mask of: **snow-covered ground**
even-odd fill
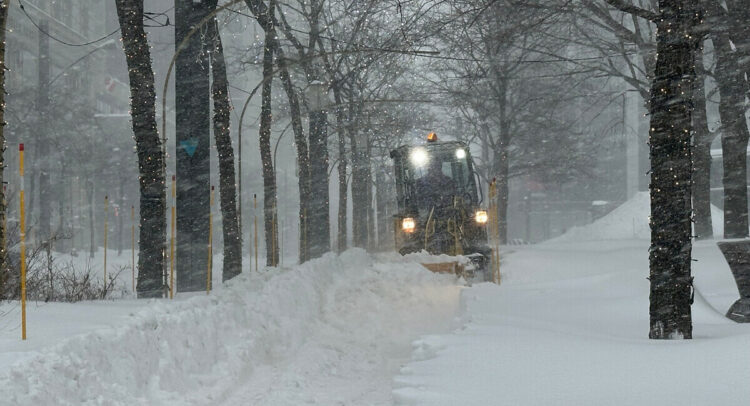
[[[0,351],[0,370],[10,372],[0,375],[0,405],[68,405],[91,404],[122,405],[251,404],[255,405],[342,404],[391,404],[391,379],[410,355],[411,342],[423,334],[450,331],[455,318],[461,289],[454,277],[431,274],[415,262],[405,262],[396,255],[380,256],[377,261],[360,250],[352,250],[339,257],[330,256],[291,269],[245,274],[210,295],[197,294],[170,301],[154,300],[141,302],[123,301],[33,305],[29,308],[29,341],[20,343],[17,330],[3,333]]]
[[[216,278],[213,294],[180,295],[175,301],[125,299],[72,304],[32,303],[29,308],[29,341],[20,342],[16,303],[0,306],[0,386],[0,405],[301,405],[384,405],[388,404],[423,405],[745,405],[750,397],[750,326],[731,323],[723,314],[738,295],[725,261],[712,240],[694,245],[695,303],[693,307],[694,339],[683,341],[648,341],[648,242],[639,231],[647,227],[648,200],[638,196],[601,220],[543,245],[516,247],[503,255],[503,285],[479,284],[468,288],[451,276],[431,274],[417,263],[439,260],[418,255],[369,255],[356,249],[339,256],[330,255],[301,266],[246,273],[223,287]]]
[[[750,396],[750,325],[736,324],[723,316],[738,294],[731,274],[714,241],[698,242],[694,247],[695,303],[693,307],[694,339],[683,341],[653,341],[647,339],[649,326],[648,239],[636,239],[647,229],[648,201],[640,195],[601,220],[545,244],[521,248],[505,257],[502,265],[503,285],[482,284],[462,293],[462,327],[449,334],[427,336],[415,343],[412,360],[395,379],[394,397],[397,404],[422,405],[746,405]]]

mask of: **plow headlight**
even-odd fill
[[[464,149],[460,148],[461,149],[457,149],[455,154],[457,159],[462,159],[466,158],[466,152]]]
[[[475,214],[475,219],[478,224],[486,224],[488,221],[488,215],[487,211],[483,210],[477,210]]]
[[[409,218],[404,218],[402,221],[402,230],[407,233],[411,233],[415,231],[416,225],[414,218],[413,218],[407,217]]]
[[[427,151],[423,148],[416,148],[411,151],[410,156],[410,160],[414,166],[419,168],[425,166],[429,159]]]

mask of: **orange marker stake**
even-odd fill
[[[19,146],[19,164],[20,186],[20,252],[21,274],[21,301],[22,323],[22,340],[26,340],[27,336],[26,331],[26,246],[25,242],[26,236],[25,211],[24,190],[24,145],[22,142]]]
[[[170,299],[173,299],[174,293],[174,261],[175,235],[176,201],[176,177],[174,174],[172,177],[172,186],[171,195],[172,199],[171,216],[171,226],[170,249]]]
[[[209,223],[209,229],[208,252],[208,265],[207,272],[206,289],[206,293],[209,294],[211,289],[212,265],[212,258],[213,260],[212,251],[212,233],[213,229],[212,224],[212,211],[214,203],[214,186],[211,187],[210,200]]]
[[[134,206],[131,206],[131,257],[132,279],[132,290],[134,294],[136,293],[135,274],[135,225],[134,210]]]
[[[104,271],[103,269],[104,289],[104,294],[106,297],[107,285],[107,254],[108,232],[108,211],[109,203],[108,196],[105,196],[105,205],[104,209],[105,213],[104,232],[104,256],[103,263]]]

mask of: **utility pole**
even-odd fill
[[[177,225],[176,271],[178,292],[200,291],[205,289],[205,272],[207,268],[206,244],[209,226],[210,172],[210,96],[208,46],[202,46],[203,37],[200,32],[193,34],[180,49],[183,40],[206,16],[211,11],[207,0],[175,0],[175,41],[178,54],[175,67],[176,111],[176,133]]]
[[[37,241],[42,242],[50,240],[51,206],[53,199],[51,195],[49,158],[49,128],[46,124],[49,110],[49,90],[50,72],[49,49],[49,38],[45,33],[49,33],[49,25],[47,19],[43,19],[39,22],[40,30],[38,48],[38,86],[37,105],[39,117],[39,130],[38,142],[34,152],[36,165],[39,170],[39,231],[36,235]]]

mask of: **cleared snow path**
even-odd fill
[[[648,242],[623,240],[580,243],[554,243],[518,248],[517,252],[505,256],[503,286],[484,284],[462,291],[463,327],[449,334],[427,336],[415,343],[413,359],[396,378],[394,395],[397,405],[624,405],[747,405],[750,398],[750,350],[750,326],[734,323],[722,315],[738,296],[730,271],[713,241],[698,242],[693,249],[696,296],[693,307],[694,339],[669,341],[648,340],[649,319]]]
[[[98,330],[66,340],[12,365],[9,373],[0,376],[0,405],[208,405],[225,404],[282,405],[315,404],[330,405],[391,404],[392,378],[410,353],[412,341],[423,334],[446,332],[451,328],[457,311],[460,289],[453,277],[432,274],[414,262],[406,262],[398,256],[381,256],[376,260],[359,250],[351,250],[338,257],[331,255],[285,271],[276,270],[262,274],[244,274],[210,296],[196,296],[183,300],[154,302],[119,326]]]

